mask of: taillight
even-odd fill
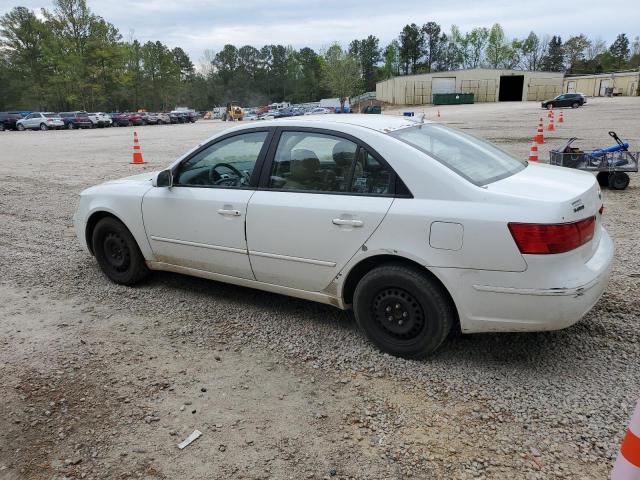
[[[602,217],[604,210],[604,205],[602,204],[599,210],[599,213]]]
[[[587,243],[593,238],[595,229],[595,217],[591,217],[577,222],[557,224],[539,224],[509,223],[508,227],[521,253],[526,254],[555,254],[567,252]]]

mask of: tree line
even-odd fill
[[[524,38],[507,38],[501,26],[479,27],[463,33],[455,25],[446,33],[437,22],[430,21],[420,26],[414,23],[404,26],[398,37],[383,47],[375,35],[353,40],[346,48],[335,42],[319,53],[308,47],[297,49],[285,45],[245,46],[226,45],[219,51],[206,50],[196,66],[181,47],[170,48],[160,41],[141,43],[133,38],[125,39],[115,26],[91,11],[84,0],[55,0],[52,10],[42,9],[40,15],[25,7],[16,7],[0,18],[0,109],[116,111],[143,109],[168,110],[178,105],[188,105],[202,110],[234,100],[246,105],[266,104],[275,101],[308,102],[331,96],[343,97],[374,90],[376,82],[393,76],[480,67],[582,73],[594,73],[640,67],[640,39],[636,36],[632,41],[622,32],[609,47],[603,40],[579,34],[564,40],[559,36],[540,36],[533,32]]]

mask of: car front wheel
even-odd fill
[[[371,341],[381,350],[390,354],[408,358],[423,358],[437,349],[446,338],[455,320],[455,311],[450,299],[441,286],[426,273],[416,268],[401,264],[391,263],[376,268],[365,275],[357,285],[354,295],[353,307],[357,323]]]
[[[22,124],[18,124],[17,127],[16,127],[18,131],[24,131],[25,129],[24,125]]]
[[[553,109],[553,107],[554,107],[552,103],[550,103],[546,105],[546,109],[549,110]]]
[[[100,267],[109,279],[116,283],[126,285],[134,285],[147,276],[149,272],[142,254],[134,238],[124,224],[112,217],[105,217],[98,222],[93,231],[92,240],[93,250]]]

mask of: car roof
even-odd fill
[[[371,129],[379,132],[384,133],[416,125],[421,122],[417,119],[411,120],[407,117],[396,115],[347,114],[337,114],[333,115],[311,115],[265,121],[263,124],[271,126],[304,126],[304,123],[313,122],[315,127],[320,127],[324,126],[335,129],[337,125],[352,125]],[[425,123],[433,123],[425,120]]]

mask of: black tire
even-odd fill
[[[24,125],[22,124],[18,124],[17,127],[16,127],[18,131],[24,131],[25,129]]]
[[[626,189],[630,182],[630,178],[628,174],[623,172],[612,172],[609,176],[608,182],[609,188],[616,190],[622,190]]]
[[[69,122],[67,125],[67,127],[69,130],[73,130],[74,128],[74,126],[73,122]]]
[[[598,172],[596,176],[597,181],[600,186],[608,187],[609,183],[609,172]]]
[[[355,289],[353,305],[356,320],[359,326],[369,339],[381,350],[390,354],[407,358],[422,358],[434,352],[444,341],[451,329],[456,317],[454,308],[447,294],[440,285],[428,275],[416,268],[396,263],[389,263],[373,269],[362,278]]]
[[[101,269],[109,279],[116,283],[126,285],[133,285],[139,282],[148,275],[149,271],[147,267],[143,256],[134,238],[123,223],[112,217],[105,217],[96,224],[92,234],[92,243],[95,256]]]
[[[580,105],[580,103],[578,102],[574,102],[571,104],[571,108],[575,108],[574,109],[579,107]]]
[[[41,123],[39,127],[39,128],[41,131],[45,131],[48,130],[48,126],[44,123]]]
[[[555,106],[551,103],[549,103],[546,105],[546,109],[549,110],[553,109],[554,107]]]
[[[130,121],[128,121],[126,126],[129,127],[130,127],[134,124]]]

